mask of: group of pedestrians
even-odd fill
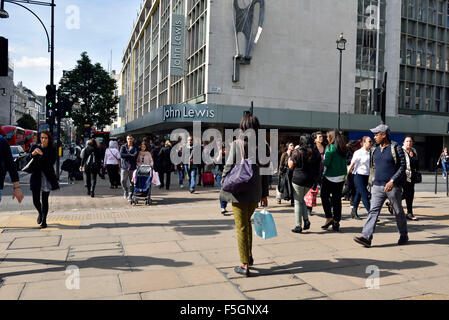
[[[312,208],[306,206],[305,197],[311,191],[320,189],[320,195],[325,217],[325,221],[321,228],[327,231],[331,226],[333,231],[339,231],[342,217],[342,189],[351,177],[354,191],[351,200],[351,218],[361,220],[359,213],[360,202],[362,202],[368,214],[365,226],[360,237],[355,237],[356,241],[366,246],[370,246],[373,235],[380,211],[385,201],[391,214],[395,214],[400,237],[398,244],[405,244],[408,240],[407,225],[406,220],[418,221],[413,212],[413,203],[416,183],[420,183],[422,179],[419,170],[419,160],[417,151],[413,146],[413,138],[406,135],[402,147],[390,139],[390,129],[384,124],[370,130],[374,135],[374,140],[365,135],[360,141],[352,141],[346,144],[341,134],[336,130],[329,130],[326,135],[327,144],[324,143],[324,135],[320,132],[302,135],[297,146],[290,142],[286,146],[286,150],[280,158],[279,174],[280,178],[276,197],[278,202],[282,199],[290,199],[289,194],[286,198],[280,191],[288,193],[291,187],[294,204],[295,228],[291,231],[298,234],[311,228],[309,217],[312,213]],[[407,213],[403,209],[401,200],[405,200]],[[444,159],[444,151],[440,159]]]

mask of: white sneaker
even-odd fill
[[[228,211],[226,209],[222,208],[221,211],[222,214],[226,213]]]
[[[184,188],[184,186],[182,185],[180,185],[180,188]]]

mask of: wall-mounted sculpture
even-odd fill
[[[244,8],[240,7],[239,3],[243,3],[245,6],[248,1],[234,0],[234,21],[236,45],[236,54],[233,58],[234,63],[233,66],[233,82],[239,82],[239,70],[241,64],[246,65],[250,64],[254,48],[258,41],[262,31],[264,21],[265,7],[265,0],[248,0],[251,2]],[[256,9],[256,5],[258,5],[259,15],[255,17],[254,13]],[[244,40],[239,39],[239,33],[244,34]]]

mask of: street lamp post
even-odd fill
[[[341,131],[340,126],[340,120],[341,100],[341,84],[342,64],[342,53],[345,49],[345,47],[347,40],[343,38],[343,33],[340,33],[339,37],[336,42],[337,44],[337,50],[338,48],[340,54],[339,73],[339,84],[338,103],[338,129],[339,133]]]
[[[14,4],[21,7],[25,9],[34,15],[39,21],[43,27],[45,31],[47,37],[48,45],[48,51],[50,54],[50,84],[53,88],[54,82],[54,11],[55,5],[54,0],[51,0],[51,2],[47,2],[30,0],[0,0],[0,18],[9,18],[9,14],[4,8],[4,2]],[[37,14],[27,7],[19,3],[30,4],[30,5],[51,6],[51,22],[50,37],[45,25],[42,21]],[[60,133],[60,129],[58,129],[56,137],[56,141],[58,153],[57,162],[57,176],[59,179],[59,163]],[[54,133],[53,126],[53,121],[49,120],[50,130],[52,134]]]

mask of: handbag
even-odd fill
[[[417,171],[417,173],[416,171],[414,177],[413,182],[416,183],[421,183],[422,181],[422,177],[421,173]]]
[[[36,159],[32,158],[26,165],[27,166],[23,167],[22,171],[30,174],[33,172],[34,168],[34,162],[35,164],[34,160]]]
[[[254,215],[254,227],[256,235],[264,239],[267,239],[272,238],[277,236],[277,231],[274,219],[271,213],[268,212],[266,208],[265,208],[260,212],[255,212]]]
[[[307,207],[315,207],[316,205],[316,200],[318,192],[318,188],[312,189],[311,187],[305,196],[304,199]]]
[[[241,149],[242,159],[241,163],[236,164],[232,169],[229,174],[225,177],[222,185],[222,189],[227,192],[234,194],[243,193],[248,191],[254,188],[256,183],[253,168],[248,159],[244,159],[244,151],[243,144],[241,141],[239,144]]]

